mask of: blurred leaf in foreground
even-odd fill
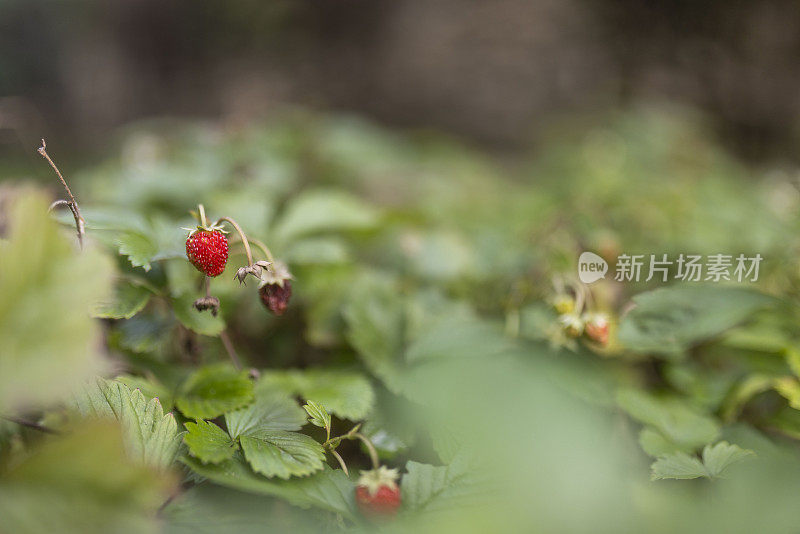
[[[160,474],[140,462],[132,461],[124,452],[122,435],[117,424],[97,422],[83,425],[62,436],[51,438],[20,463],[0,474],[0,531],[18,534],[52,532],[83,534],[118,532],[158,532],[155,512],[166,499],[176,481],[173,477],[164,473]]]
[[[47,201],[39,193],[29,193],[16,200],[10,213],[11,229],[7,240],[0,241],[0,294],[4,303],[0,308],[0,413],[37,408],[62,399],[78,385],[101,371],[104,366],[99,351],[100,325],[89,317],[90,306],[110,293],[111,261],[89,244],[82,253],[77,250],[74,233],[60,231],[47,212]]]
[[[92,316],[97,318],[120,319],[129,319],[135,315],[146,306],[152,294],[150,290],[143,286],[124,281],[120,281],[116,286],[112,298],[96,303],[92,309]]]
[[[326,467],[321,471],[308,477],[285,480],[267,479],[251,470],[240,453],[236,453],[233,458],[216,465],[204,465],[189,457],[184,457],[183,462],[199,474],[216,483],[245,491],[283,498],[292,504],[305,508],[312,506],[325,510],[342,514],[346,518],[354,518],[354,485],[341,470],[332,470]]]

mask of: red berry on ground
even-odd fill
[[[228,244],[227,240],[222,232],[218,230],[212,230],[198,229],[190,234],[187,238],[186,243],[186,255],[190,262],[199,270],[208,276],[215,277],[221,274],[225,268],[228,256]]]
[[[396,482],[398,474],[396,469],[390,469],[382,466],[377,469],[362,472],[356,488],[355,499],[359,509],[364,516],[372,518],[391,517],[397,514],[401,504],[401,496],[400,489]]]

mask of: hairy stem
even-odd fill
[[[201,203],[198,206],[198,214],[201,226],[206,227],[207,227],[207,221],[204,207]]]
[[[345,474],[345,475],[349,477],[349,472],[347,467],[343,459],[340,454],[336,451],[334,450],[330,450],[331,454],[337,459]]]
[[[69,201],[57,201],[52,204],[49,209],[51,210],[57,207],[66,205],[72,213],[75,221],[77,235],[81,249],[83,248],[83,240],[85,233],[85,221],[82,216],[77,202],[66,181],[60,171],[46,151],[46,142],[42,138],[42,146],[37,149],[38,153],[50,164],[63,186],[69,198]]]
[[[379,460],[377,452],[374,446],[368,438],[362,434],[358,432],[351,434],[362,441],[368,450],[373,467],[376,470],[379,466]]]
[[[265,254],[266,260],[270,262],[270,263],[274,263],[274,259],[272,254],[268,247],[261,241],[254,239],[250,239],[250,243],[251,243],[261,249],[261,251]]]
[[[252,255],[248,239],[238,224],[232,219],[228,217],[222,217],[217,221],[217,225],[224,221],[229,223],[236,230],[240,237],[244,246],[248,261],[248,265],[253,265]]]

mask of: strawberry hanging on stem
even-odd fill
[[[225,269],[228,257],[228,243],[223,228],[217,224],[209,226],[207,222],[204,208],[202,204],[198,206],[200,223],[195,229],[190,229],[186,241],[186,255],[190,262],[200,271],[209,277],[219,276]]]
[[[397,469],[390,469],[383,465],[370,470],[362,472],[356,486],[355,499],[359,509],[365,517],[375,519],[392,517],[396,515],[401,505],[401,493],[397,480],[399,476]]]
[[[245,284],[248,274],[259,280],[259,291],[262,301],[268,309],[277,315],[281,315],[286,309],[291,292],[291,285],[289,281],[292,277],[285,264],[279,262],[276,269],[272,267],[274,262],[272,254],[268,247],[260,241],[249,239],[235,220],[230,217],[222,217],[210,226],[207,221],[204,206],[200,204],[197,212],[192,214],[200,221],[196,228],[185,228],[189,233],[186,240],[186,255],[190,262],[205,275],[205,296],[195,301],[194,306],[198,311],[210,310],[215,317],[219,309],[219,300],[210,294],[210,279],[223,273],[228,259],[229,245],[223,225],[228,224],[236,231],[244,248],[248,265],[238,268],[234,276],[241,284]],[[261,249],[267,259],[254,261],[250,243]]]

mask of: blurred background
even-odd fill
[[[66,393],[87,376],[118,374],[186,422],[174,400],[196,368],[228,359],[219,335],[226,331],[247,369],[316,386],[290,387],[292,398],[315,395],[358,400],[354,409],[337,414],[336,428],[364,420],[386,464],[409,471],[417,461],[446,474],[441,489],[411,505],[397,532],[793,532],[800,519],[795,502],[800,478],[800,340],[797,336],[800,239],[800,3],[787,1],[387,0],[294,1],[0,0],[0,247],[0,297],[18,305],[0,308],[0,406],[58,426]],[[758,283],[698,292],[657,293],[622,338],[620,322],[635,295],[665,284],[597,282],[586,310],[609,313],[612,331],[607,345],[569,336],[553,303],[565,291],[552,281],[574,274],[577,256],[591,249],[613,264],[619,253],[762,254]],[[230,531],[230,515],[261,533],[265,521],[321,530],[278,497],[306,479],[293,478],[285,487],[253,473],[243,480],[229,470],[185,462],[185,456],[158,493],[143,499],[133,515],[169,532]],[[185,227],[194,225],[188,212],[202,202],[213,218],[229,215],[292,267],[293,299],[284,317],[265,312],[253,283],[243,289],[227,272],[212,284],[222,304],[219,318],[194,313],[202,279],[185,259]],[[10,424],[0,428],[0,533],[4,513],[32,531],[59,516],[42,514],[42,494],[61,504],[67,517],[110,492],[98,481],[120,464],[117,442],[94,476],[74,477],[57,448],[36,468],[40,437]],[[726,480],[650,481],[664,457],[699,463],[703,449],[723,439],[759,455]],[[74,254],[71,228],[59,234],[43,208],[64,192],[36,151],[41,138],[73,186],[98,256]],[[288,501],[352,514],[352,479],[331,506],[329,492]],[[47,187],[47,197],[17,203],[17,184],[32,179]],[[185,484],[183,496],[164,504],[167,494],[190,470],[217,483]],[[110,292],[95,321],[70,311]],[[369,467],[362,450],[346,444],[342,452],[353,469]],[[499,476],[504,492],[472,480],[481,467]],[[128,514],[129,483],[117,480],[111,487]],[[16,453],[35,464],[27,472],[5,468]],[[94,430],[75,446],[93,463]],[[480,489],[483,511],[469,499],[472,485]],[[680,464],[663,478],[687,478]],[[244,261],[232,248],[229,268]],[[326,372],[351,377],[337,384]],[[96,520],[95,532],[112,531]]]
[[[613,109],[644,101],[673,101],[701,110],[727,145],[747,159],[795,159],[800,105],[800,5],[789,0],[727,2],[542,0],[442,1],[409,0],[275,1],[242,0],[237,2],[133,0],[2,0],[0,14],[0,148],[5,152],[29,151],[45,133],[53,143],[80,151],[105,149],[109,133],[132,120],[156,116],[213,118],[236,123],[266,118],[285,105],[354,112],[395,127],[445,131],[499,150],[531,146],[554,119]]]

